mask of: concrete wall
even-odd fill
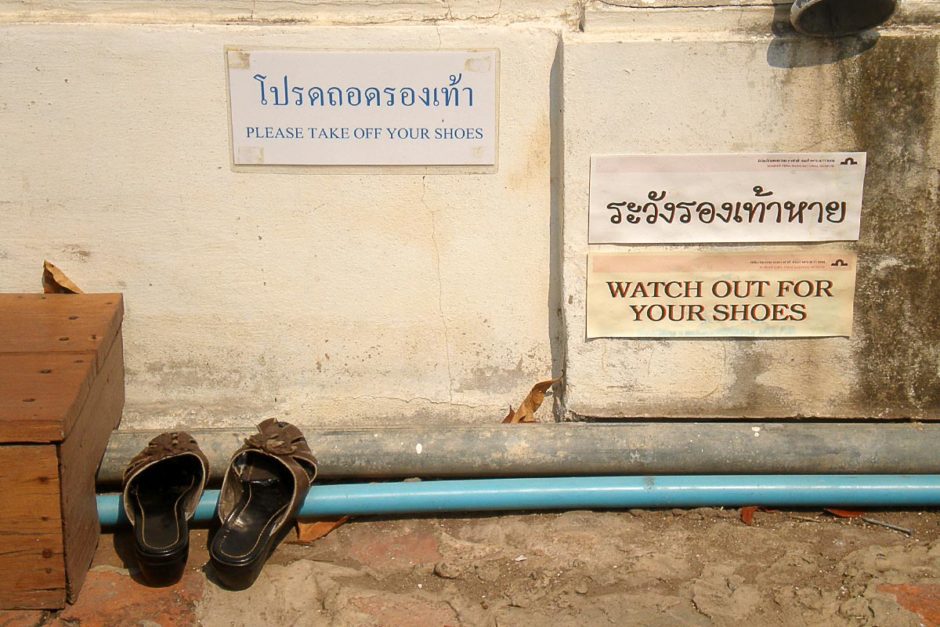
[[[937,206],[940,163],[938,136],[938,29],[916,27],[928,5],[909,2],[893,26],[874,34],[835,41],[816,41],[794,35],[785,24],[788,6],[700,10],[706,22],[676,29],[676,15],[606,6],[587,12],[585,32],[566,34],[564,53],[564,293],[567,330],[567,411],[579,416],[822,417],[939,417],[940,411],[940,213]],[[589,159],[593,153],[778,152],[867,150],[868,156],[853,337],[785,340],[667,340],[583,339]],[[596,246],[594,250],[647,250],[651,247]]]
[[[696,8],[694,0],[632,4],[523,0],[299,2],[264,1],[0,0],[0,291],[36,291],[43,257],[55,261],[85,290],[126,293],[127,428],[250,424],[267,414],[319,425],[496,422],[536,381],[567,368],[567,394],[559,416],[937,415],[940,409],[937,307],[937,245],[936,38],[934,1],[908,0],[878,42],[808,43],[772,26],[782,11],[746,0],[724,8]],[[844,340],[680,342],[584,341],[583,298],[588,158],[592,152],[663,152],[868,149],[870,165],[861,243],[855,338]],[[499,168],[495,173],[285,171],[237,172],[230,167],[224,56],[224,45],[317,48],[500,48]]]
[[[124,426],[251,424],[268,413],[316,424],[438,420],[458,422],[498,420],[532,383],[552,374],[549,334],[549,84],[560,29],[539,23],[492,25],[471,23],[332,26],[237,23],[116,23],[96,18],[33,24],[9,19],[0,29],[0,85],[4,150],[0,162],[0,208],[3,218],[0,264],[3,291],[36,290],[42,258],[54,260],[86,291],[120,290],[126,294],[127,402]],[[230,162],[224,45],[335,48],[499,48],[501,56],[500,170],[491,174],[389,173],[233,172]]]

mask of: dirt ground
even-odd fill
[[[194,531],[189,568],[181,583],[167,589],[149,589],[138,583],[122,556],[127,553],[121,536],[103,535],[93,567],[77,604],[57,614],[44,614],[38,623],[74,625],[390,625],[413,626],[472,625],[739,625],[940,625],[940,511],[876,511],[865,516],[911,530],[911,535],[855,519],[842,519],[816,511],[756,512],[752,527],[741,522],[739,510],[696,509],[688,510],[522,514],[353,520],[309,545],[290,540],[280,546],[253,587],[240,593],[219,589],[205,568],[207,531]]]

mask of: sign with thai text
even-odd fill
[[[226,50],[230,93],[232,146],[235,165],[491,165],[496,164],[498,52],[494,50],[432,51],[347,51],[239,50]]]
[[[856,253],[843,246],[825,245],[777,248],[769,251],[732,251],[720,250],[643,253],[591,253],[588,259],[587,312],[587,337],[674,338],[691,337],[810,337],[851,335],[856,271]]]
[[[837,153],[721,154],[681,155],[596,155],[591,160],[589,244],[618,243],[803,242],[858,240],[867,153]]]

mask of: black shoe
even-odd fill
[[[245,445],[234,454],[225,475],[219,497],[218,516],[222,524],[210,543],[209,556],[218,580],[226,588],[238,590],[247,588],[255,581],[268,557],[289,531],[317,472],[317,462],[300,430],[286,422],[269,419],[258,425],[259,433],[247,439]]]
[[[156,586],[170,585],[181,578],[188,557],[189,541],[188,522],[192,517],[202,495],[208,473],[208,462],[195,440],[185,432],[162,433],[151,441],[147,447],[131,460],[124,474],[123,505],[134,532],[134,550],[142,577],[148,584]]]

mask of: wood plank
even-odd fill
[[[7,609],[51,609],[64,607],[66,592],[65,573],[56,447],[51,445],[24,445],[20,446],[0,446],[0,607]]]
[[[64,542],[68,600],[72,602],[76,599],[91,563],[100,533],[95,496],[95,483],[96,473],[112,431],[120,422],[125,398],[122,336],[119,332],[105,361],[105,366],[95,379],[90,395],[68,436],[59,448],[59,470],[62,486],[62,508],[64,519]]]
[[[93,353],[74,354],[68,353],[0,354],[0,442],[57,442],[63,440],[85,404],[95,378],[95,357]]]
[[[123,317],[123,298],[121,294],[0,294],[0,353],[91,352],[97,354],[97,365],[100,369],[121,325]]]

